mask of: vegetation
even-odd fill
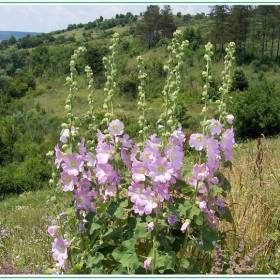
[[[253,6],[247,5],[213,6],[210,14],[184,15],[180,13],[173,15],[170,6],[165,6],[161,11],[157,5],[151,5],[143,15],[116,15],[114,19],[105,20],[101,17],[86,24],[69,24],[65,30],[59,30],[48,34],[28,35],[19,39],[14,37],[0,41],[0,181],[1,213],[10,213],[1,218],[1,238],[5,248],[0,252],[0,256],[11,257],[14,267],[8,267],[13,272],[27,271],[33,273],[40,273],[54,263],[48,245],[51,239],[46,232],[47,224],[41,221],[41,216],[53,216],[42,203],[48,195],[48,202],[52,201],[48,183],[52,175],[51,165],[47,164],[46,154],[53,149],[59,138],[62,123],[66,122],[64,101],[68,95],[65,80],[69,72],[69,59],[78,45],[86,46],[87,52],[82,53],[76,67],[79,75],[87,64],[92,68],[95,92],[91,100],[97,109],[93,117],[100,123],[106,113],[103,107],[103,86],[106,81],[103,57],[108,55],[109,40],[116,30],[121,36],[115,60],[117,68],[115,95],[116,101],[115,115],[123,122],[129,135],[136,140],[140,138],[136,97],[139,89],[137,56],[143,56],[146,79],[147,125],[152,132],[156,130],[155,124],[162,110],[164,88],[166,77],[164,66],[168,60],[167,45],[171,43],[171,35],[176,28],[182,30],[183,38],[189,41],[189,47],[184,51],[183,60],[187,62],[182,67],[181,85],[178,95],[177,117],[186,133],[194,132],[200,121],[200,112],[204,105],[201,99],[206,78],[200,73],[204,66],[204,45],[210,40],[214,46],[208,93],[213,102],[220,96],[220,86],[226,76],[220,75],[223,68],[222,62],[229,41],[236,42],[236,68],[229,91],[232,99],[227,108],[235,117],[234,126],[238,144],[234,151],[233,172],[224,171],[233,189],[227,200],[235,224],[221,223],[221,230],[231,233],[225,238],[222,248],[230,251],[224,257],[227,261],[239,245],[240,239],[245,241],[244,255],[261,244],[268,234],[272,241],[257,258],[260,263],[255,273],[279,273],[278,265],[279,259],[277,248],[279,239],[277,193],[279,186],[277,163],[273,156],[279,149],[278,141],[280,110],[279,64],[279,6]],[[78,77],[79,90],[75,99],[74,114],[81,118],[87,110],[88,84],[85,78]],[[208,110],[216,116],[220,104],[212,103]],[[247,216],[244,222],[248,232],[239,238],[243,222],[239,217]],[[31,251],[21,252],[22,245],[26,248],[32,240],[37,240]],[[30,219],[30,223],[21,224],[17,211],[21,211],[22,219]],[[47,254],[41,254],[43,241]],[[2,269],[6,265],[0,257],[0,265]],[[152,18],[157,18],[158,25],[153,24]],[[24,206],[18,210],[15,204]],[[90,119],[85,119],[85,125],[89,123]],[[66,195],[65,201],[72,199]],[[28,197],[35,197],[33,202]],[[28,266],[33,261],[32,269]],[[17,194],[22,196],[12,198]]]

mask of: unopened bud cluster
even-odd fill
[[[107,113],[107,117],[104,118],[102,122],[107,124],[108,125],[114,114],[114,109],[115,105],[114,94],[115,94],[117,89],[116,80],[116,75],[117,73],[115,61],[116,51],[119,41],[119,35],[120,34],[116,33],[113,36],[112,41],[112,45],[108,49],[112,52],[111,53],[108,57],[104,57],[103,60],[103,64],[105,68],[105,76],[107,80],[105,84],[104,89],[105,97],[103,107]]]
[[[178,96],[180,88],[179,85],[181,81],[181,69],[183,65],[183,57],[185,48],[189,45],[189,41],[182,41],[182,32],[178,29],[173,35],[172,44],[168,48],[169,54],[169,58],[164,68],[167,72],[167,76],[166,83],[163,90],[163,96],[164,100],[165,112],[160,115],[160,119],[158,120],[158,124],[164,124],[165,130],[165,137],[169,137],[170,133],[180,126],[180,125],[176,117],[176,114],[178,110],[177,103],[178,105]]]
[[[224,58],[224,65],[225,67],[223,72],[222,70],[222,85],[219,89],[220,95],[220,101],[218,102],[219,106],[220,122],[225,122],[228,114],[226,110],[226,104],[230,101],[229,90],[232,82],[231,77],[232,73],[233,63],[235,59],[234,55],[235,49],[235,43],[231,41],[226,49],[226,54]]]
[[[139,72],[138,77],[140,84],[138,88],[139,101],[138,104],[138,110],[142,110],[142,114],[139,117],[138,122],[140,129],[139,133],[142,135],[143,142],[144,144],[146,139],[148,128],[149,130],[149,126],[147,123],[147,112],[148,110],[146,100],[146,94],[145,90],[146,86],[147,75],[144,71],[144,62],[142,57],[138,55],[137,59]]]

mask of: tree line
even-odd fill
[[[243,61],[250,60],[253,58],[258,57],[262,59],[269,59],[277,61],[279,60],[280,42],[280,5],[260,5],[256,6],[250,5],[235,5],[231,6],[227,5],[216,5],[211,7],[211,10],[209,15],[210,25],[210,34],[209,38],[215,47],[215,51],[219,52],[222,56],[224,52],[225,44],[231,41],[236,42],[236,52]]]

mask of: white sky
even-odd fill
[[[68,24],[88,23],[89,21],[93,21],[101,16],[105,19],[112,18],[117,14],[125,14],[130,11],[133,15],[138,15],[142,12],[146,12],[148,4],[83,4],[72,4],[68,5],[62,4],[2,4],[0,1],[0,31],[15,31],[38,32],[42,32],[46,33],[67,28]],[[203,12],[207,14],[209,11],[209,5],[199,5],[183,4],[173,5],[171,4],[173,14],[180,12],[183,14],[195,14]],[[161,9],[164,5],[159,5]]]

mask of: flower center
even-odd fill
[[[161,165],[159,166],[158,166],[157,170],[159,173],[163,173],[165,171],[165,167]]]

